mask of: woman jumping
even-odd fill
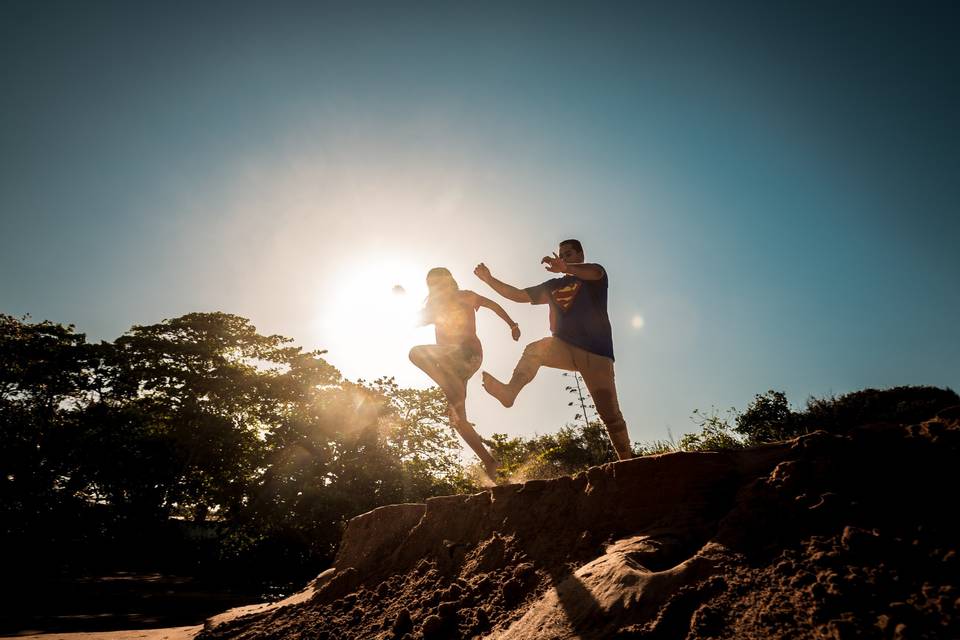
[[[410,360],[434,380],[445,394],[449,404],[452,425],[480,459],[489,478],[496,482],[497,461],[484,446],[480,437],[467,419],[465,405],[467,382],[480,367],[482,360],[482,346],[476,334],[476,312],[481,306],[492,310],[509,325],[514,341],[520,338],[520,328],[499,304],[471,291],[461,290],[448,269],[440,267],[429,270],[427,276],[428,295],[421,315],[420,325],[435,324],[436,344],[414,346],[409,353]]]

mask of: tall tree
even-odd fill
[[[174,476],[164,498],[164,507],[202,522],[212,510],[222,515],[242,508],[250,498],[250,487],[266,464],[267,437],[293,417],[304,403],[312,400],[316,384],[337,382],[340,375],[317,355],[289,345],[289,337],[260,335],[247,319],[224,313],[193,313],[149,326],[136,326],[116,340],[112,368],[116,373],[109,393],[112,401],[149,408],[154,428],[172,444]]]
[[[383,377],[363,386],[376,394],[382,404],[380,427],[392,452],[402,463],[405,500],[418,501],[433,495],[463,492],[479,489],[465,474],[462,462],[463,447],[450,424],[447,398],[437,386],[424,389],[401,388],[392,377]]]
[[[74,327],[48,322],[31,322],[28,317],[18,318],[0,313],[0,520],[5,533],[25,532],[70,497],[61,489],[71,470],[66,468],[63,454],[69,421],[63,419],[61,408],[79,403],[87,386],[90,354],[83,334],[74,333]]]

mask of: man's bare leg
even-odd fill
[[[519,389],[512,391],[509,386],[501,382],[484,370],[482,373],[482,386],[487,392],[498,400],[503,406],[508,408],[512,406],[519,391]]]
[[[611,442],[620,460],[631,459],[633,455],[626,423],[620,409],[616,390],[614,369],[612,360],[592,354],[588,354],[580,371],[589,392],[594,401],[595,407],[607,430]]]
[[[513,372],[511,379],[508,383],[503,383],[487,372],[482,372],[482,385],[487,392],[498,400],[507,408],[512,406],[523,387],[533,380],[542,366],[567,370],[575,370],[575,366],[569,346],[556,338],[548,337],[529,344],[525,349]]]

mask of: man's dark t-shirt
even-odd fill
[[[532,304],[550,304],[550,328],[554,336],[587,351],[613,359],[612,333],[607,310],[607,299],[608,279],[605,269],[603,275],[599,280],[583,280],[572,275],[567,275],[549,280],[524,290],[529,294]]]

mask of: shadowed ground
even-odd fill
[[[916,425],[880,424],[855,428],[842,435],[817,432],[789,442],[719,453],[674,453],[603,465],[575,477],[498,487],[475,495],[434,498],[423,504],[395,505],[374,510],[350,521],[334,568],[320,576],[297,602],[237,618],[212,620],[200,638],[525,638],[686,638],[854,637],[960,637],[956,616],[960,567],[955,549],[960,536],[951,514],[960,471],[960,409],[954,408]]]
[[[203,632],[198,627],[110,634],[47,636],[76,640],[103,637],[187,640],[287,638],[291,639],[592,638],[730,638],[959,638],[960,572],[957,550],[960,534],[952,510],[960,480],[960,406],[918,424],[876,424],[853,428],[844,434],[813,433],[791,441],[736,451],[668,454],[603,465],[573,477],[498,487],[474,495],[433,498],[422,504],[390,505],[359,516],[349,523],[334,567],[320,575],[303,591],[281,602],[234,609],[209,619]]]

